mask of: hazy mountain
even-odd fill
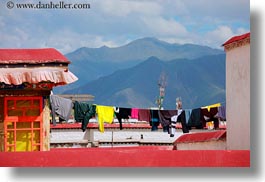
[[[154,56],[162,60],[167,61],[175,59],[182,58],[192,59],[207,55],[214,55],[223,53],[223,50],[215,49],[205,46],[190,44],[171,44],[164,41],[161,41],[155,38],[143,38],[133,41],[126,45],[120,47],[112,48],[105,46],[98,48],[88,48],[84,47],[66,55],[70,60],[78,61],[101,62],[115,62],[142,61],[147,59],[152,56]]]
[[[159,94],[158,84],[158,80],[161,74],[164,73],[167,79],[166,93],[164,103],[164,109],[175,109],[175,100],[177,96],[182,98],[184,108],[194,108],[199,107],[217,102],[221,102],[225,101],[225,54],[218,55],[207,56],[191,60],[185,59],[177,59],[170,61],[162,61],[155,57],[151,57],[145,61],[140,63],[134,67],[116,71],[112,74],[90,82],[81,87],[67,91],[66,93],[74,93],[79,94],[83,93],[95,95],[95,103],[99,104],[108,105],[128,107],[133,107],[146,108],[156,106],[155,101]]]
[[[57,88],[55,88],[55,93],[60,93],[65,91],[69,89],[78,87],[88,82],[99,78],[99,77],[108,75],[119,69],[129,68],[136,65],[152,56],[156,57],[161,60],[165,61],[169,61],[175,59],[193,59],[201,57],[207,55],[216,55],[224,53],[222,50],[209,48],[211,47],[190,44],[186,44],[182,45],[178,44],[172,44],[153,38],[143,38],[131,42],[123,46],[118,47],[114,48],[110,48],[105,46],[98,48],[88,48],[84,47],[65,55],[72,62],[69,66],[70,70],[80,79],[78,81],[70,85]]]

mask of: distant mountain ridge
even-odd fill
[[[222,50],[210,48],[210,47],[192,44],[173,44],[153,38],[148,37],[146,38],[138,39],[127,44],[123,46],[118,47],[110,48],[106,46],[103,46],[99,48],[89,48],[85,47],[78,49],[75,51],[66,55],[70,60],[79,61],[84,61],[84,60],[92,62],[117,62],[138,61],[143,61],[153,56],[164,61],[169,61],[175,59],[183,58],[192,59],[198,58],[207,55],[213,55],[222,54],[223,52]]]
[[[112,48],[105,46],[98,48],[90,48],[84,47],[72,52],[65,55],[71,62],[69,66],[70,70],[80,79],[78,81],[72,84],[60,87],[54,89],[55,93],[62,93],[67,91],[67,90],[79,87],[93,80],[99,79],[100,77],[105,76],[111,74],[116,71],[132,67],[146,60],[151,57],[155,57],[163,61],[170,61],[176,59],[196,59],[208,55],[217,55],[225,53],[221,50],[212,48],[205,46],[190,44],[173,44],[153,38],[143,38],[131,42],[123,46]]]
[[[56,89],[54,93],[90,94],[94,95],[96,104],[113,105],[124,107],[138,107],[142,108],[155,107],[155,102],[159,93],[157,83],[160,75],[163,71],[167,77],[167,81],[166,94],[164,102],[164,107],[168,109],[175,109],[175,97],[181,97],[183,101],[183,108],[189,108],[200,107],[204,105],[225,101],[225,56],[224,51],[204,46],[189,44],[179,45],[181,44],[172,44],[153,38],[143,38],[131,42],[123,46],[111,48],[105,46],[98,48],[81,48],[65,56],[73,63],[69,65],[70,70],[79,78],[78,82]]]
[[[217,55],[209,55],[194,59],[175,59],[171,61],[163,61],[154,56],[140,63],[133,67],[116,71],[109,75],[101,77],[82,86],[65,92],[79,94],[89,93],[95,96],[95,104],[112,105],[123,107],[130,107],[147,108],[156,106],[155,101],[159,94],[157,82],[161,73],[164,72],[167,78],[167,84],[165,93],[164,108],[167,109],[175,109],[175,101],[176,97],[181,97],[183,102],[183,108],[194,108],[201,107],[206,105],[225,101],[225,54],[221,54]]]

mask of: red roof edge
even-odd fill
[[[226,130],[217,130],[219,131],[203,132],[193,133],[185,134],[179,137],[174,143],[174,145],[178,143],[188,143],[201,142],[212,141],[216,141],[220,139],[226,138]]]
[[[241,35],[235,36],[226,41],[224,44],[221,45],[224,46],[231,43],[244,39],[250,37],[250,32],[246,33]]]
[[[70,62],[66,57],[57,50],[53,48],[37,48],[35,49],[0,49],[0,64],[17,64],[26,63],[31,64],[50,63],[65,63],[69,64]]]

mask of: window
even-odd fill
[[[41,136],[42,130],[42,97],[5,97],[4,104],[4,116],[5,140],[5,151],[11,152],[24,151],[42,151],[42,134]]]

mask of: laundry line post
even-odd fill
[[[112,131],[112,138],[111,143],[113,149],[114,136],[113,138],[113,129]]]
[[[89,139],[89,140],[92,144],[94,141],[94,129],[92,128],[90,128],[86,131],[88,131]]]

